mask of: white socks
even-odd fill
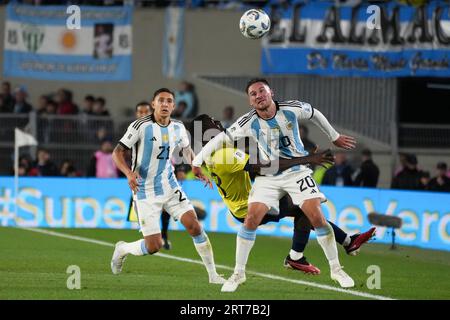
[[[332,269],[339,266],[340,268],[340,263],[338,257],[338,253],[336,244],[333,230],[331,226],[327,222],[326,226],[320,228],[316,228],[316,233],[318,242],[322,248],[330,265],[331,270]]]
[[[200,234],[200,235],[193,237],[194,245],[197,251],[200,256],[205,267],[209,275],[216,274],[216,270],[213,253],[211,244],[204,230],[202,230]]]
[[[351,241],[351,239],[349,235],[347,235],[343,243],[342,242],[342,246],[345,246],[343,247],[350,245]]]
[[[289,253],[290,258],[293,260],[298,260],[302,258],[303,256],[303,252],[300,252],[294,251],[292,248]]]
[[[242,225],[238,233],[236,241],[236,263],[234,272],[236,273],[241,272],[245,272],[246,266],[250,252],[254,244],[256,236],[256,230],[250,230],[246,228]]]
[[[123,253],[130,254],[137,256],[140,256],[147,255],[148,251],[145,245],[145,241],[146,240],[142,239],[134,242],[126,243],[126,242],[122,244],[122,248],[125,252]]]

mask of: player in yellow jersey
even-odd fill
[[[249,154],[233,146],[226,146],[215,151],[210,157],[205,160],[206,167],[215,183],[222,198],[229,211],[238,221],[243,222],[247,214],[249,197],[251,188],[251,180],[250,173],[258,174],[262,168],[267,167],[271,164],[256,163],[252,165],[249,160]],[[272,215],[270,211],[265,215],[261,223],[276,222],[285,217],[294,217],[294,227],[292,248],[284,261],[284,266],[311,274],[319,274],[320,270],[308,262],[303,252],[307,244],[312,226],[299,207],[294,205],[290,197],[287,195],[279,201],[279,215]],[[375,227],[363,233],[350,236],[332,222],[328,221],[334,230],[336,241],[341,244],[349,255],[356,255],[361,245],[368,241],[375,233]],[[318,165],[333,164],[335,158],[329,150],[303,157],[291,159],[279,159],[279,172],[298,164],[313,164]],[[208,136],[215,130],[217,134],[225,130],[219,122],[206,115],[201,115],[193,120],[202,125],[202,140],[205,135],[206,131],[210,130]],[[208,141],[202,141],[203,144]]]

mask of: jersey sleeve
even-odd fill
[[[246,137],[250,137],[252,136],[251,131],[251,126],[250,126],[253,115],[252,113],[245,115],[241,117],[234,123],[228,128],[225,131],[228,138],[233,141],[236,141],[242,138]]]
[[[189,137],[188,136],[187,131],[184,125],[181,128],[180,133],[181,137],[180,146],[181,148],[185,148],[189,147],[190,143]]]
[[[126,132],[123,137],[119,140],[119,143],[127,149],[130,149],[138,142],[139,138],[139,131],[134,128],[135,121],[129,125],[129,126]]]
[[[290,101],[286,101],[287,106],[291,108],[291,109],[295,114],[298,120],[302,120],[305,119],[310,120],[314,115],[314,109],[309,103],[303,102],[296,100],[292,100]]]

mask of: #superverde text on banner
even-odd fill
[[[312,74],[342,76],[391,77],[406,76],[429,76],[450,77],[450,3],[441,1],[431,1],[428,5],[418,7],[403,5],[395,1],[387,3],[379,3],[375,6],[368,3],[336,6],[334,1],[311,2],[307,3],[298,1],[287,8],[276,5],[266,8],[272,18],[272,27],[269,35],[263,39],[262,62],[262,72],[268,74]]]
[[[68,29],[67,22],[70,14],[66,13],[67,6],[34,6],[11,4],[7,6],[7,15],[5,23],[4,52],[4,76],[30,78],[49,80],[78,81],[126,81],[131,80],[132,28],[131,24],[132,14],[132,6],[108,7],[80,6],[80,29]]]
[[[13,177],[0,177],[0,225],[7,226],[30,227],[96,228],[137,229],[139,224],[128,220],[130,201],[130,190],[125,179],[52,178],[22,177],[18,194],[17,215],[13,214],[15,210],[15,202],[13,196]],[[400,191],[377,189],[322,186],[321,190],[329,200],[322,205],[325,216],[350,234],[368,230],[371,226],[367,217],[370,211],[400,217],[403,221],[401,229],[396,230],[396,243],[400,245],[416,246],[424,248],[450,251],[450,213],[449,209],[450,197],[449,193]],[[194,206],[207,212],[206,218],[200,222],[207,232],[216,232],[237,233],[242,224],[232,217],[217,191],[216,187],[212,190],[205,188],[200,181],[185,181],[182,188]],[[291,238],[293,230],[293,219],[285,218],[278,223],[269,223],[258,228],[258,234]],[[375,243],[391,244],[391,230],[378,226]],[[180,222],[174,222],[172,218],[169,226],[170,230],[185,230]],[[312,231],[311,238],[316,235]]]

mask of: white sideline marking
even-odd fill
[[[313,282],[292,279],[288,278],[265,273],[256,272],[247,270],[246,273],[270,279],[277,280],[314,287],[326,290],[334,291],[361,297],[379,300],[396,300],[389,297],[346,289],[339,288]],[[114,247],[115,244],[103,241],[77,236],[67,234],[58,232],[41,229],[21,227],[17,229],[26,230],[49,235],[75,240],[96,244],[110,247]],[[203,265],[202,261],[160,253],[153,254],[154,255],[170,259],[192,263]],[[216,267],[219,268],[233,271],[235,269],[228,266],[216,264]]]

